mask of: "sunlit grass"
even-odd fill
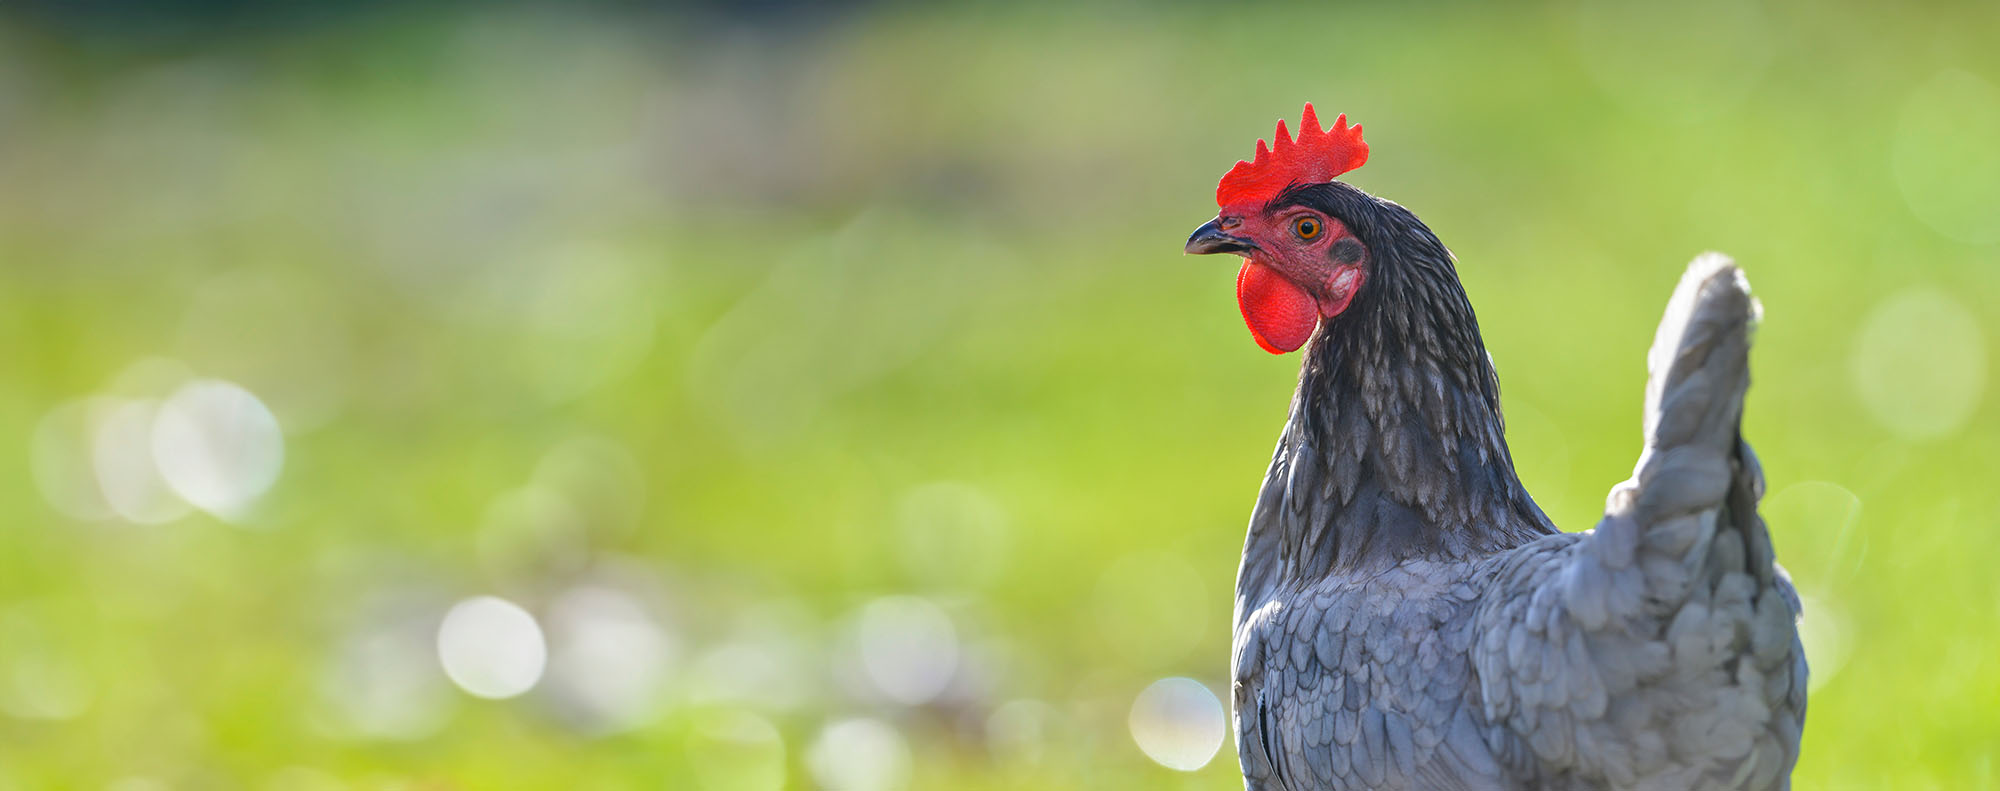
[[[420,14],[215,42],[195,53],[86,48],[23,26],[0,34],[0,444],[0,518],[0,788],[827,787],[1238,788],[1231,742],[1200,763],[1204,733],[1162,730],[1180,774],[1151,761],[1132,733],[1142,689],[1226,692],[1229,594],[1244,528],[1298,365],[1255,349],[1231,301],[1232,266],[1178,253],[1185,233],[1212,213],[1213,180],[1305,99],[1365,124],[1375,154],[1353,183],[1412,207],[1453,248],[1499,369],[1522,477],[1563,527],[1585,529],[1636,458],[1644,349],[1677,273],[1705,248],[1736,255],[1765,305],[1745,426],[1770,480],[1768,515],[1780,555],[1812,607],[1806,630],[1817,671],[1798,787],[1990,787],[2000,728],[2000,590],[1982,549],[2000,512],[1992,358],[2000,284],[1991,186],[1954,181],[1949,152],[1985,179],[1989,107],[1960,119],[1942,97],[1987,97],[2000,80],[1990,8],[1909,12],[1770,5],[1689,29],[1588,4],[1522,10],[1221,8],[860,11],[810,30],[713,19]],[[444,614],[484,595],[528,613],[547,653],[527,691],[501,701],[474,697],[438,653]],[[208,451],[256,442],[263,414],[283,428],[282,460]]]

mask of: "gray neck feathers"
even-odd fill
[[[1315,580],[1334,573],[1370,571],[1415,558],[1460,559],[1497,552],[1555,530],[1518,481],[1504,437],[1497,377],[1485,351],[1473,313],[1446,252],[1425,232],[1429,245],[1372,260],[1369,279],[1346,312],[1323,323],[1309,346],[1286,424],[1253,516],[1239,590],[1250,590],[1287,580]]]

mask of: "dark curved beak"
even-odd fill
[[[1184,251],[1189,254],[1209,254],[1228,253],[1247,254],[1256,250],[1256,246],[1251,240],[1226,233],[1220,225],[1221,219],[1217,218],[1199,227],[1189,238]]]

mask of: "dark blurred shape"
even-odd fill
[[[452,0],[349,0],[333,3],[292,0],[288,2],[258,2],[247,0],[26,0],[0,6],[0,23],[10,22],[49,35],[74,39],[98,46],[173,47],[205,44],[221,40],[336,28],[381,18],[449,16],[543,10],[568,14],[621,13],[641,18],[653,12],[680,17],[709,18],[731,24],[784,29],[809,29],[828,24],[866,4],[857,0],[804,1],[800,0],[603,0],[577,3],[525,0],[503,3],[481,3]]]
[[[453,5],[445,3],[398,3],[391,0],[355,0],[343,3],[288,2],[260,3],[243,0],[164,0],[156,3],[143,0],[28,0],[11,4],[0,15],[31,29],[89,39],[115,39],[139,41],[196,40],[272,31],[309,29],[337,24],[386,10]]]

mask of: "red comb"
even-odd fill
[[[1224,207],[1246,202],[1265,203],[1293,184],[1326,182],[1365,163],[1369,146],[1361,139],[1361,126],[1347,127],[1344,113],[1337,118],[1332,129],[1322,131],[1312,104],[1306,103],[1297,140],[1292,140],[1282,119],[1278,122],[1273,142],[1268,148],[1264,140],[1259,139],[1254,161],[1239,161],[1219,182],[1216,194],[1218,205]]]

